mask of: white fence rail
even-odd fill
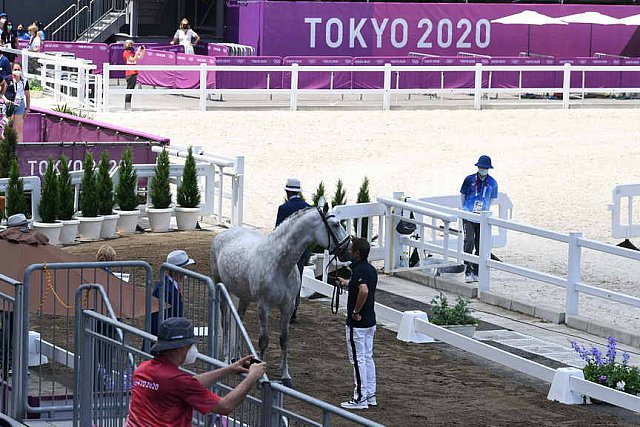
[[[592,72],[640,72],[640,66],[580,66],[568,64],[560,65],[530,66],[519,65],[505,66],[475,64],[468,66],[400,66],[388,64],[377,66],[300,66],[296,64],[289,65],[247,66],[211,66],[204,63],[198,66],[178,65],[174,66],[154,65],[111,65],[105,63],[103,67],[104,76],[103,99],[103,110],[108,111],[111,105],[110,99],[113,95],[136,94],[159,95],[175,94],[192,95],[199,97],[199,109],[205,111],[208,97],[215,94],[256,94],[261,95],[288,94],[290,110],[297,110],[299,95],[336,94],[354,94],[358,95],[371,94],[382,95],[382,110],[391,109],[391,95],[396,94],[464,94],[473,93],[473,101],[474,109],[482,109],[484,98],[498,93],[521,95],[527,93],[562,93],[561,107],[567,110],[570,106],[570,95],[601,92],[618,93],[640,92],[640,88],[615,88],[585,87],[585,74]],[[131,89],[111,88],[109,76],[111,71],[131,70],[132,68],[141,71],[184,71],[199,72],[200,84],[198,89],[151,88]],[[283,89],[207,89],[207,72],[291,72],[291,86]],[[298,84],[300,73],[306,72],[361,72],[382,73],[384,85],[378,89],[300,89]],[[495,72],[518,72],[520,76],[526,72],[562,72],[562,85],[553,87],[537,88],[523,88],[521,84],[515,88],[501,88],[483,87],[483,72],[490,75]],[[438,72],[442,75],[440,88],[419,88],[403,89],[393,86],[392,74],[402,72]],[[474,88],[444,88],[444,76],[449,72],[474,72]],[[571,73],[581,73],[583,83],[578,87],[571,87]]]
[[[556,370],[546,366],[454,332],[421,319],[415,318],[413,322],[413,330],[417,333],[425,335],[493,362],[538,379],[548,383],[555,381]],[[568,384],[562,385],[570,387],[570,391],[598,399],[629,410],[640,412],[640,398],[575,376],[571,376]],[[317,280],[312,275],[304,274],[302,280],[302,286],[308,289],[328,297],[332,296],[334,287],[322,281]],[[402,323],[404,313],[376,302],[375,307],[377,318],[399,325]],[[341,299],[340,308],[344,309],[348,296]],[[549,393],[549,399],[553,398]]]

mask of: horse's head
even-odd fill
[[[331,255],[340,255],[346,252],[350,241],[350,236],[333,213],[330,213],[328,204],[320,204],[317,209],[323,221],[324,227],[317,227],[315,239],[321,245],[327,249]]]

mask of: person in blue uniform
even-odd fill
[[[490,210],[491,203],[498,198],[498,184],[496,180],[489,175],[489,169],[493,169],[491,158],[487,155],[481,155],[475,165],[479,170],[475,173],[467,176],[464,180],[460,190],[462,209],[465,211],[477,213]],[[475,250],[475,255],[479,255],[480,224],[472,221],[463,220],[464,240],[464,252],[471,253]],[[469,262],[465,262],[465,282],[470,283],[478,280],[478,264]]]
[[[287,201],[278,207],[276,222],[276,228],[287,218],[296,212],[303,209],[310,207],[310,205],[304,201],[301,195],[301,189],[300,180],[296,178],[289,178],[286,183],[285,187],[286,197]],[[302,277],[303,269],[310,257],[310,252],[306,248],[297,263],[297,266],[300,273],[300,280]],[[291,323],[295,323],[297,320],[297,310],[299,306],[300,298],[299,291],[296,297],[295,308],[291,318]]]

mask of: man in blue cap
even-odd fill
[[[493,177],[489,176],[489,169],[493,168],[489,155],[481,155],[475,165],[479,170],[475,173],[467,176],[464,180],[460,190],[461,196],[462,209],[469,212],[478,213],[482,211],[489,211],[492,201],[498,198],[498,183]],[[480,224],[473,221],[463,220],[464,236],[464,251],[471,254],[475,247],[475,254],[479,255]],[[477,281],[478,269],[478,264],[469,262],[465,262],[465,282],[469,283]]]

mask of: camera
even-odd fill
[[[141,47],[142,50],[145,50],[146,48],[143,44]]]
[[[253,356],[250,360],[249,365],[262,363],[262,361],[254,357]]]

